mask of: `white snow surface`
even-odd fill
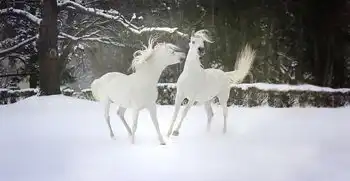
[[[163,146],[159,145],[155,130],[147,112],[141,111],[135,145],[131,144],[126,131],[118,117],[111,110],[111,121],[117,140],[110,139],[107,127],[103,115],[103,108],[100,103],[58,95],[43,97],[34,96],[13,104],[0,106],[0,180],[7,181],[119,181],[257,181],[345,181],[350,180],[350,121],[349,117],[350,107],[340,108],[271,108],[267,107],[247,108],[229,107],[228,130],[226,136],[221,133],[223,123],[220,107],[214,106],[214,117],[211,131],[206,133],[206,118],[203,106],[194,106],[189,112],[178,137],[167,138],[167,145]],[[158,106],[158,115],[162,134],[166,133],[173,110],[173,106]],[[130,125],[131,113],[127,110],[126,118]]]

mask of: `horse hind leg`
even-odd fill
[[[105,107],[104,116],[108,126],[110,133],[110,137],[113,139],[115,139],[115,137],[111,126],[109,113],[110,109],[110,106],[111,102],[108,98],[108,100],[104,101]]]
[[[122,107],[119,107],[117,111],[117,114],[121,120],[125,127],[130,137],[132,134],[132,132],[129,126],[126,121],[124,116],[125,114],[126,108]]]
[[[211,104],[211,101],[208,101],[204,103],[204,107],[207,115],[207,132],[211,131],[210,130],[211,123],[213,116],[213,112]]]
[[[225,90],[221,92],[220,92],[218,96],[220,104],[222,108],[223,112],[223,116],[224,122],[223,131],[224,135],[227,131],[227,121],[228,111],[227,102],[229,97],[230,89],[226,90]]]

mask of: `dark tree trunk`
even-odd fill
[[[35,71],[35,73],[29,75],[29,87],[32,88],[37,88],[38,82],[38,75]]]
[[[39,59],[40,81],[40,87],[41,95],[49,95],[60,94],[60,79],[59,64],[57,50],[57,38],[58,34],[57,25],[57,21],[58,9],[56,0],[43,0],[43,18],[40,26],[39,35],[38,48],[39,46]]]

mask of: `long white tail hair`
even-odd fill
[[[251,68],[253,63],[256,56],[256,50],[253,50],[249,44],[245,44],[247,45],[239,52],[235,65],[235,70],[230,72],[226,72],[226,75],[229,76],[231,84],[236,84],[242,82],[249,72]]]

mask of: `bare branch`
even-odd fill
[[[115,10],[104,11],[99,9],[89,8],[83,6],[78,3],[70,1],[68,1],[68,0],[64,2],[59,4],[58,6],[62,9],[66,7],[72,7],[84,13],[92,14],[93,15],[102,17],[107,19],[111,19],[119,22],[126,28],[134,33],[139,34],[141,34],[147,32],[157,32],[155,31],[162,32],[175,33],[183,37],[188,37],[188,35],[179,31],[178,32],[178,28],[162,27],[138,27],[129,21],[117,11]]]
[[[2,50],[0,50],[0,56],[3,56],[5,54],[10,53],[23,46],[34,41],[38,38],[38,35],[37,35],[35,36],[34,36],[28,39],[23,41],[20,43],[15,45],[15,46]]]
[[[97,42],[105,44],[113,45],[119,47],[125,47],[125,45],[124,44],[113,41],[110,37],[86,37],[88,36],[77,37],[70,35],[66,33],[61,32],[59,38],[59,39],[63,39],[67,38],[74,41],[84,41],[93,42]]]
[[[34,75],[37,74],[33,72],[30,72],[26,73],[18,73],[4,74],[0,75],[0,77],[5,77],[20,76]]]
[[[10,8],[6,8],[8,9],[1,9],[0,11],[0,15],[7,15],[11,14],[23,16],[25,17],[34,23],[38,25],[40,25],[41,19],[37,17],[26,11],[18,9]]]
[[[117,11],[116,10],[112,10],[106,11],[98,9],[84,7],[84,6],[78,3],[67,0],[62,3],[57,4],[60,8],[61,9],[65,9],[63,8],[78,10],[84,13],[86,13],[105,18],[111,20],[117,21],[123,25],[126,28],[133,32],[133,33],[140,34],[147,32],[162,32],[175,33],[182,37],[186,37],[190,36],[186,34],[179,31],[178,32],[178,28],[162,27],[139,27],[133,24]],[[26,11],[18,9],[10,8],[6,8],[8,9],[1,9],[0,11],[0,15],[6,15],[11,14],[23,16],[27,18],[34,23],[38,25],[40,25],[41,19]]]
[[[98,9],[90,8],[85,7],[77,3],[67,0],[62,3],[59,3],[58,6],[62,9],[64,8],[76,10],[104,18],[109,20],[101,23],[102,24],[107,23],[112,20],[116,21],[120,23],[126,28],[136,34],[141,34],[147,32],[162,32],[175,33],[182,37],[188,37],[188,35],[179,31],[178,32],[178,28],[163,27],[139,27],[133,24],[117,11],[113,10],[106,11]],[[62,39],[68,38],[75,41],[93,41],[116,46],[120,47],[124,47],[127,45],[113,41],[111,38],[107,37],[91,38],[92,34],[88,35],[79,37],[69,35],[61,32],[59,38]],[[5,9],[0,9],[0,16],[9,15],[13,14],[26,17],[30,21],[40,26],[41,19],[26,11],[18,9],[10,8]],[[5,54],[10,53],[19,48],[37,39],[39,35],[36,35],[14,46],[0,51],[0,56]],[[82,31],[82,32],[78,32],[79,34],[83,32],[87,30],[87,28]]]
[[[98,31],[95,31],[89,34],[82,36],[82,38],[86,38],[91,37],[95,35],[99,36],[98,35],[98,33],[102,31],[100,30],[96,30]]]

